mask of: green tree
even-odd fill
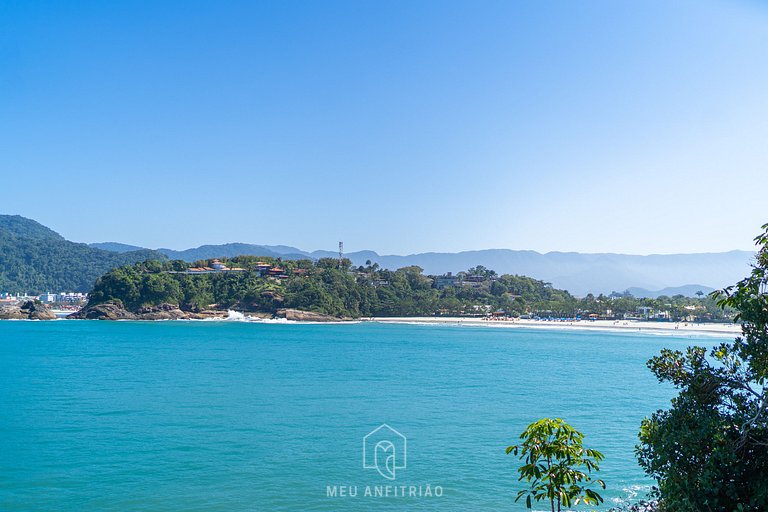
[[[516,501],[526,495],[526,507],[531,509],[534,501],[549,501],[552,511],[561,511],[561,506],[570,507],[580,504],[597,505],[605,500],[590,487],[593,483],[605,490],[605,483],[600,479],[592,480],[591,471],[599,472],[599,463],[604,457],[599,451],[583,447],[583,435],[561,419],[543,418],[529,425],[520,436],[521,444],[507,447],[506,454],[512,453],[525,462],[518,470],[520,481],[525,480],[530,488],[519,491]]]
[[[482,265],[478,265],[475,267],[471,267],[467,272],[467,274],[481,276],[485,278],[489,278],[494,277],[497,275],[495,271],[489,269]]]
[[[558,316],[570,316],[583,309],[579,301],[566,291],[553,288],[549,283],[522,276],[508,275],[495,276],[493,271],[478,266],[482,272],[495,277],[467,286],[458,285],[437,290],[434,286],[434,276],[426,276],[419,266],[411,266],[396,270],[380,269],[376,263],[351,271],[349,260],[344,260],[341,270],[335,258],[325,258],[315,262],[307,259],[279,261],[275,258],[259,256],[240,256],[228,258],[222,256],[219,261],[237,271],[188,273],[189,267],[211,267],[211,260],[200,260],[191,264],[183,261],[147,261],[113,269],[98,279],[90,296],[89,306],[117,299],[132,311],[165,303],[176,304],[184,311],[197,312],[211,308],[275,313],[282,308],[295,308],[340,317],[379,316],[417,316],[477,314],[484,311],[501,310],[517,315],[535,310]],[[263,272],[263,263],[281,268],[279,278]]]
[[[736,319],[742,322],[742,335],[731,342],[723,343],[709,351],[702,347],[689,347],[685,352],[666,350],[649,361],[649,367],[661,382],[671,383],[680,390],[669,410],[658,411],[642,422],[637,453],[641,465],[647,473],[658,481],[658,493],[663,510],[679,512],[722,511],[763,511],[768,509],[768,369],[768,223],[756,240],[759,250],[751,274],[739,283],[714,294],[719,306],[734,308],[737,312]]]

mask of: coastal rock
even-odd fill
[[[20,307],[16,305],[13,306],[7,305],[3,306],[0,306],[0,319],[4,320],[11,319],[28,319],[28,317],[21,312]]]
[[[49,308],[38,302],[28,301],[22,305],[20,309],[27,314],[29,319],[44,320],[49,320],[56,319],[56,315]]]
[[[341,318],[314,312],[298,310],[296,309],[278,309],[275,316],[289,320],[296,321],[327,322],[336,322],[350,319],[346,318]]]
[[[192,319],[197,320],[230,318],[231,311],[219,310],[185,311],[175,304],[164,303],[152,306],[146,306],[133,311],[127,311],[119,301],[111,301],[105,303],[89,306],[67,317],[71,319],[127,320],[169,320]],[[278,309],[275,315],[263,312],[254,312],[244,313],[250,317],[265,318],[277,317],[293,321],[314,322],[335,322],[349,320],[351,318],[341,318],[314,312],[292,309]]]
[[[136,311],[136,315],[137,319],[146,320],[169,320],[186,319],[190,317],[190,314],[181,310],[178,305],[165,303],[155,306],[143,307]]]
[[[168,320],[191,319],[215,319],[228,317],[228,311],[212,310],[205,310],[197,312],[183,311],[178,305],[166,303],[152,306],[146,306],[133,311],[127,311],[119,301],[111,301],[105,303],[89,306],[67,317],[71,319],[125,320]]]
[[[52,311],[42,304],[31,301],[27,301],[21,305],[5,306],[0,307],[0,319],[19,319],[42,320],[51,320],[56,318],[56,316]]]
[[[197,312],[187,312],[187,318],[192,319],[198,320],[213,319],[219,319],[226,318],[230,315],[228,311],[216,310],[204,310]]]
[[[89,319],[108,320],[137,319],[136,315],[124,309],[121,303],[117,302],[108,302],[86,307],[75,313],[66,317],[73,319]]]

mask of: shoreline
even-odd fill
[[[367,322],[405,324],[442,325],[460,325],[505,328],[530,328],[567,330],[568,329],[625,332],[645,332],[662,333],[670,335],[679,334],[703,334],[723,336],[737,336],[741,334],[741,325],[730,323],[717,323],[663,322],[628,320],[608,320],[552,321],[521,319],[497,320],[488,320],[483,318],[461,317],[370,317],[361,320]]]
[[[365,317],[354,319],[309,318],[302,315],[293,318],[273,317],[261,314],[230,310],[215,312],[218,314],[195,318],[171,315],[167,317],[148,317],[108,318],[112,321],[137,321],[142,322],[173,321],[230,322],[282,324],[314,324],[321,325],[370,323],[395,324],[459,326],[501,328],[521,328],[551,330],[567,330],[648,333],[671,335],[706,335],[722,337],[734,337],[741,334],[741,325],[729,323],[660,322],[639,320],[595,320],[553,321],[522,319],[489,319],[478,317]],[[104,320],[105,318],[75,318],[57,315],[54,320]],[[45,321],[37,319],[7,319],[14,320]]]

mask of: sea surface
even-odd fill
[[[0,509],[4,511],[168,511],[525,510],[523,503],[513,503],[518,488],[516,459],[504,453],[528,423],[542,417],[562,417],[586,435],[585,444],[606,454],[599,475],[608,483],[607,504],[643,493],[650,484],[632,455],[641,418],[668,405],[674,390],[657,382],[644,363],[663,347],[682,348],[691,343],[712,347],[719,339],[623,333],[433,325],[359,324],[283,324],[244,322],[111,322],[62,320],[49,322],[0,321]],[[383,433],[394,444],[395,469],[376,459],[385,469],[363,468],[363,438],[384,423],[393,429],[376,430],[366,448],[369,457],[377,451],[370,441]]]

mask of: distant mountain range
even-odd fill
[[[680,294],[692,296],[698,291],[708,292],[735,283],[748,273],[754,253],[747,251],[643,256],[607,253],[589,254],[570,252],[544,252],[490,249],[455,253],[421,253],[404,256],[396,255],[380,255],[373,251],[358,251],[345,254],[355,265],[363,265],[368,261],[377,263],[384,268],[395,269],[412,265],[420,266],[428,275],[462,271],[477,265],[482,265],[497,272],[524,275],[552,283],[555,287],[568,290],[575,295],[580,295],[630,291],[633,295],[650,297]],[[163,249],[156,250],[169,258],[188,261],[240,255],[268,256],[289,259],[337,257],[337,252],[320,250],[308,252],[294,247],[232,243],[221,245],[207,245],[182,251]],[[138,247],[112,243],[102,243],[91,246],[116,250],[136,250]]]
[[[754,254],[748,251],[644,256],[615,254],[592,254],[557,252],[543,253],[500,249],[490,249],[455,253],[424,253],[408,255],[380,255],[373,251],[359,251],[344,254],[357,266],[370,261],[390,270],[417,264],[428,274],[455,273],[479,265],[504,273],[523,275],[550,282],[557,288],[565,289],[578,296],[594,293],[629,292],[636,296],[682,295],[693,296],[699,291],[705,293],[735,283],[748,273]],[[320,250],[309,252],[291,246],[236,243],[217,245],[206,245],[181,251],[166,249],[153,250],[115,242],[89,244],[74,243],[35,221],[20,216],[0,215],[0,292],[89,291],[98,277],[114,267],[151,259],[180,259],[190,262],[205,259],[243,255],[267,256],[286,259],[337,257],[337,252]]]
[[[700,291],[702,295],[707,295],[716,290],[714,288],[698,285],[684,285],[686,286],[670,287],[654,291],[647,290],[642,288],[632,287],[625,290],[633,296],[639,298],[656,298],[663,296],[672,297],[676,295],[682,295],[688,297],[697,297]]]

